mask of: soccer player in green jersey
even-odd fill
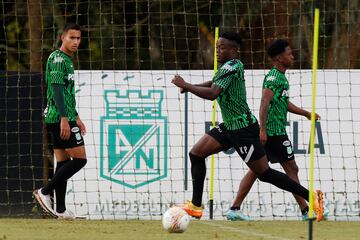
[[[296,182],[300,183],[298,176],[298,167],[295,161],[293,149],[290,141],[286,133],[287,117],[288,112],[304,116],[310,120],[311,118],[311,113],[298,107],[289,101],[289,84],[285,74],[286,70],[292,66],[294,59],[291,48],[286,40],[278,39],[272,43],[267,52],[273,63],[273,67],[265,77],[263,84],[262,96],[259,114],[260,122],[260,141],[264,146],[268,160],[272,163],[280,163],[287,175]],[[227,220],[250,220],[249,216],[243,214],[240,210],[241,204],[257,178],[257,175],[250,169],[241,181],[237,195],[231,208],[227,215]],[[293,194],[300,207],[303,217],[306,218],[309,209],[305,199],[295,194]],[[316,120],[320,120],[320,116],[316,114]]]
[[[74,23],[69,23],[64,26],[61,36],[62,45],[59,50],[52,52],[47,60],[46,69],[47,95],[47,106],[44,112],[45,120],[48,129],[52,136],[53,147],[57,163],[55,173],[53,177],[45,187],[35,190],[33,194],[35,198],[46,212],[53,217],[61,219],[74,219],[75,217],[73,213],[65,208],[65,197],[67,184],[67,180],[71,177],[83,167],[87,162],[83,136],[86,131],[85,127],[78,114],[75,108],[76,107],[74,83],[74,70],[72,58],[78,49],[81,39],[81,30],[79,25]],[[49,194],[55,189],[56,197],[56,210],[52,208],[52,201]]]
[[[217,100],[221,109],[223,123],[207,132],[193,147],[189,153],[191,164],[191,171],[193,182],[193,191],[192,200],[180,206],[190,215],[197,218],[201,218],[202,214],[202,197],[206,172],[205,158],[211,155],[228,149],[233,147],[248,166],[256,175],[262,181],[270,183],[282,189],[296,194],[307,200],[309,197],[309,191],[283,173],[270,168],[268,162],[264,149],[259,137],[260,130],[257,120],[250,110],[247,103],[244,73],[244,66],[238,58],[238,54],[241,40],[239,34],[232,32],[226,32],[221,34],[216,47],[218,61],[221,65],[219,69],[211,81],[196,85],[186,82],[181,76],[177,75],[172,79],[172,83],[180,88],[181,92],[190,92],[204,99],[213,100]],[[317,214],[318,221],[322,220],[322,194],[320,190],[314,193],[314,209]]]

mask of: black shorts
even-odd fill
[[[80,130],[75,121],[69,121],[70,129],[70,137],[68,140],[64,140],[60,138],[60,122],[56,123],[47,124],[47,128],[49,132],[50,132],[52,137],[53,147],[55,149],[65,149],[72,148],[85,145],[84,144],[84,140],[80,131]]]
[[[265,149],[268,159],[271,163],[280,163],[296,159],[295,158],[293,148],[291,142],[286,134],[285,135],[277,136],[268,136],[267,141],[265,145]]]
[[[247,127],[237,130],[227,130],[222,122],[221,124],[210,130],[207,134],[217,140],[222,146],[224,151],[225,151],[232,147],[236,150],[239,155],[246,163],[258,160],[265,155],[265,151],[263,146],[260,141],[259,136],[259,126],[257,122]]]

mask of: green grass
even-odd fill
[[[59,240],[70,239],[74,240],[81,239],[87,240],[112,239],[138,239],[142,240],[165,239],[192,239],[199,240],[224,239],[229,240],[233,239],[250,240],[295,240],[308,239],[308,223],[299,221],[264,221],[240,222],[192,220],[186,232],[179,234],[170,234],[163,230],[160,221],[142,221],[138,220],[124,221],[103,221],[87,220],[65,221],[50,219],[0,219],[0,240],[15,240],[19,239],[24,240],[30,239]],[[360,222],[342,222],[326,221],[328,222],[314,223],[314,227],[313,240],[351,240],[360,239]]]

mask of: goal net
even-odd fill
[[[142,1],[81,1],[71,2],[5,1],[1,3],[0,59],[1,69],[0,108],[2,138],[0,144],[0,216],[19,216],[37,214],[31,195],[33,189],[40,187],[51,177],[54,165],[48,139],[44,133],[41,113],[46,101],[44,73],[44,65],[49,54],[59,46],[59,34],[65,22],[77,22],[83,27],[82,42],[75,58],[77,109],[87,128],[85,139],[88,162],[84,168],[69,180],[66,202],[68,208],[80,215],[85,215],[90,219],[158,219],[171,203],[181,203],[191,198],[192,190],[189,151],[196,141],[211,128],[212,102],[201,99],[191,94],[182,94],[170,83],[174,74],[179,74],[192,83],[199,83],[213,79],[214,30],[217,25],[221,31],[236,31],[242,34],[241,59],[245,67],[248,104],[257,117],[260,104],[262,81],[272,64],[266,55],[266,47],[276,38],[287,38],[294,50],[295,64],[286,74],[289,80],[291,101],[302,108],[311,110],[311,67],[313,20],[312,1],[203,1]],[[319,61],[316,109],[322,119],[317,124],[315,140],[315,170],[314,187],[322,189],[325,195],[325,207],[330,211],[329,220],[360,220],[360,170],[358,161],[360,129],[359,103],[360,99],[359,69],[360,39],[360,2],[340,1],[322,1],[320,16]],[[300,219],[300,211],[292,195],[268,184],[257,181],[242,205],[242,210],[255,219]],[[215,155],[214,204],[214,219],[223,219],[232,204],[241,180],[249,168],[233,150]],[[294,148],[301,184],[308,187],[309,160],[310,120],[289,114],[287,131]],[[207,159],[207,171],[203,200],[206,219],[209,214],[209,163]],[[217,109],[217,121],[221,122],[221,113]],[[279,164],[273,164],[274,169],[282,170]]]

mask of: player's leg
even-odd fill
[[[269,167],[267,159],[265,155],[257,160],[252,161],[247,163],[249,167],[254,173],[258,175],[259,180],[264,181],[262,182],[267,182],[278,187],[279,188],[300,196],[309,202],[309,191],[298,183],[291,179],[290,177],[283,173],[275,170]],[[321,190],[314,193],[314,210],[317,214],[317,221],[321,221],[323,217],[322,194]]]
[[[258,124],[254,124],[244,129],[242,129],[235,134],[238,135],[233,137],[233,145],[239,154],[251,170],[257,175],[259,180],[270,183],[282,189],[298,195],[307,200],[309,200],[309,191],[298,183],[291,179],[290,177],[283,173],[275,170],[269,167],[268,160],[263,146],[260,141],[259,136],[259,128]],[[322,220],[323,209],[322,204],[322,193],[323,192],[319,191],[314,194],[314,209],[317,213],[317,217],[318,221]]]
[[[192,200],[181,206],[188,214],[192,216],[197,218],[201,218],[202,214],[202,199],[204,184],[206,173],[206,169],[205,158],[211,155],[219,152],[223,150],[226,150],[230,147],[227,147],[228,144],[226,138],[224,129],[222,129],[222,125],[212,129],[199,140],[197,142],[192,148],[189,154],[191,163],[191,168],[193,191]]]
[[[240,211],[240,207],[243,201],[247,195],[257,178],[257,176],[250,170],[248,170],[248,171],[242,179],[235,199],[230,210],[227,214],[227,219],[232,221],[241,220],[247,221],[251,220],[250,217],[244,214]]]
[[[86,157],[86,153],[84,145],[84,142],[79,129],[75,122],[70,122],[71,132],[71,136],[68,143],[66,150],[66,155],[71,156],[72,160],[63,165],[63,166],[54,176],[54,180],[58,180],[60,184],[56,184],[55,191],[59,186],[61,187],[60,183],[65,180],[65,182],[70,178],[77,172],[84,167],[87,161]],[[75,215],[70,211],[66,209],[64,203],[64,208],[57,210],[57,214],[58,218],[63,219],[74,219]],[[65,204],[66,186],[65,190],[61,196],[60,196],[63,200]]]
[[[295,160],[289,160],[291,161],[282,162],[281,165],[285,172],[291,179],[300,184],[300,181],[298,177],[298,172],[299,170]],[[308,206],[305,200],[301,197],[295,194],[294,193],[294,197],[298,204],[302,213],[302,215],[307,214],[308,210]]]
[[[253,124],[243,129],[241,129],[233,133],[233,137],[231,139],[233,146],[240,156],[259,179],[259,180],[270,183],[284,190],[292,192],[297,194],[306,199],[307,199],[309,194],[308,190],[292,180],[285,174],[275,170],[269,167],[268,160],[263,146],[260,141],[259,136],[259,128],[258,124]]]
[[[291,161],[282,162],[281,164],[284,170],[289,177],[295,181],[295,182],[300,183],[298,175],[298,170],[299,170],[295,160],[289,160]],[[301,197],[295,194],[294,195],[294,196],[296,200],[299,205],[302,215],[303,220],[308,220],[308,213],[309,209],[308,205],[305,200]],[[326,220],[329,213],[329,210],[325,208],[324,207],[323,215],[323,219]]]
[[[51,133],[54,152],[57,161],[57,165],[55,175],[56,175],[60,168],[70,160],[68,155],[66,154],[65,149],[64,141],[60,137],[60,123],[54,123],[52,124],[47,124],[47,130]],[[33,194],[35,198],[46,212],[52,216],[57,218],[56,213],[53,208],[53,203],[50,195],[51,191],[46,191],[47,185],[40,189],[35,190]],[[64,188],[66,189],[66,181],[59,183],[58,188],[59,191],[56,192],[57,202],[57,207],[61,208],[65,206],[65,200],[61,196]]]
[[[242,179],[235,199],[232,205],[232,208],[236,209],[240,209],[240,207],[243,201],[247,195],[257,178],[257,176],[250,170],[248,170],[248,171]]]
[[[285,172],[291,179],[300,184],[300,181],[298,177],[298,173],[299,169],[295,161],[294,152],[292,147],[291,142],[286,134],[284,135],[276,136],[272,136],[268,137],[265,147],[268,159],[272,163],[280,163]],[[301,197],[295,194],[293,194],[299,206],[303,216],[307,213],[309,209],[307,204],[305,200]]]
[[[69,140],[65,140],[59,139],[60,133],[59,128],[53,131],[53,135],[56,140],[54,145],[56,157],[67,162],[63,163],[60,163],[61,166],[56,172],[51,180],[47,185],[42,188],[40,192],[45,196],[49,196],[52,191],[60,187],[60,204],[63,199],[64,205],[62,209],[59,209],[59,213],[63,213],[66,210],[65,205],[65,201],[66,185],[64,189],[64,183],[84,166],[87,162],[86,157],[84,142],[79,130],[75,122],[69,122],[71,129],[71,134]],[[73,159],[70,161],[66,161],[69,157]],[[51,214],[53,215],[54,211],[52,210]],[[54,214],[58,217],[57,213]],[[63,212],[60,211],[64,210]]]
[[[70,138],[67,140],[61,140],[61,147],[53,147],[60,150],[56,152],[61,160],[66,160],[68,156],[72,158],[72,160],[67,162],[58,170],[50,182],[42,189],[42,193],[46,194],[50,194],[58,185],[58,184],[62,183],[74,175],[78,171],[86,164],[86,155],[85,151],[84,142],[79,129],[75,122],[69,122],[71,130]]]
[[[67,180],[58,183],[55,188],[56,204],[56,211],[57,213],[61,213],[65,211],[66,209],[65,199],[67,186]],[[58,173],[61,168],[71,161],[71,157],[67,154],[65,150],[61,149],[54,149],[54,153],[56,158],[57,163],[55,172],[55,176]]]
[[[60,213],[64,212],[66,209],[65,203],[65,199],[67,184],[67,180],[63,181],[55,184],[56,206],[56,212],[52,210],[52,202],[50,196],[50,192],[45,189],[49,186],[47,185],[39,190],[38,194],[37,194],[39,198],[44,198],[40,201],[44,202],[48,202],[45,207],[51,214],[52,215],[55,213]],[[57,161],[56,168],[54,176],[58,173],[61,168],[71,161],[71,159],[64,149],[54,149],[54,152],[56,160]],[[50,201],[45,200],[46,198],[51,200]],[[51,205],[51,209],[49,209],[50,207]],[[51,204],[49,204],[50,202],[51,201]]]

